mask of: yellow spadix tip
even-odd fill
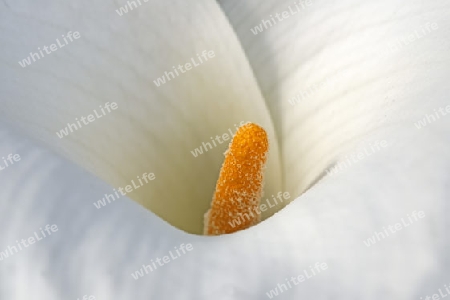
[[[237,131],[229,146],[229,148],[225,153],[225,159],[220,172],[210,210],[205,215],[205,220],[204,235],[217,235],[235,232],[252,226],[260,221],[260,214],[254,213],[258,207],[262,195],[264,170],[267,159],[269,147],[268,139],[266,131],[258,125],[253,123],[247,123],[240,127]]]

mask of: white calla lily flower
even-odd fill
[[[444,292],[450,282],[448,220],[449,205],[450,129],[448,79],[450,75],[450,4],[445,1],[339,1],[218,1],[112,1],[64,3],[22,1],[5,1],[0,5],[1,77],[0,201],[1,205],[0,250],[1,299],[255,299],[274,298],[281,294],[286,299],[418,299]],[[237,233],[213,237],[201,236],[204,213],[208,210],[227,143],[214,143],[214,136],[236,131],[238,124],[249,121],[262,125],[269,135],[270,145],[263,199],[288,191],[294,201],[275,205],[262,213],[262,223]],[[98,201],[133,181],[143,183],[102,207]],[[201,155],[194,152],[208,142],[215,144]],[[77,129],[62,135],[68,123],[78,124]],[[82,123],[92,113],[94,121]]]

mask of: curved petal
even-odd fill
[[[79,1],[75,4],[45,2],[33,3],[27,1],[3,2],[0,14],[1,42],[5,46],[0,49],[2,107],[0,117],[19,129],[82,166],[115,187],[124,189],[129,196],[174,225],[187,231],[201,233],[203,226],[203,214],[208,210],[227,143],[223,135],[235,132],[239,123],[250,121],[258,123],[266,129],[273,142],[268,166],[265,192],[269,195],[281,190],[281,180],[278,148],[271,119],[245,57],[233,32],[216,2],[206,0],[187,5],[182,1],[137,1],[129,1],[93,3],[89,1]],[[138,183],[144,173],[154,173],[155,180],[143,185]],[[196,148],[203,150],[203,154],[196,153]],[[140,188],[131,186],[133,180]],[[27,59],[31,63],[27,66],[23,59]],[[104,192],[113,194],[113,189]]]
[[[413,299],[439,293],[448,279],[450,241],[446,232],[448,211],[450,148],[450,108],[448,79],[450,75],[449,2],[395,1],[364,2],[349,0],[336,2],[315,1],[301,13],[292,16],[255,35],[250,31],[263,20],[287,9],[292,2],[284,1],[273,3],[223,1],[222,5],[242,42],[266,100],[273,114],[281,143],[286,189],[298,195],[324,173],[331,173],[284,210],[255,229],[264,232],[264,237],[283,248],[271,253],[272,261],[269,274],[280,273],[271,284],[274,290],[278,284],[286,284],[285,279],[300,274],[318,261],[327,263],[330,271],[286,292],[292,299],[317,297],[319,290],[324,299]],[[417,221],[412,216],[422,210],[426,217]],[[383,140],[388,147],[375,146]],[[263,228],[273,232],[270,238]]]
[[[411,120],[419,118],[428,110],[422,110],[422,102],[429,102],[428,109],[434,109],[447,101],[448,88],[445,82],[449,72],[449,21],[450,4],[446,1],[407,1],[403,0],[367,2],[352,0],[333,2],[322,0],[261,2],[237,1],[219,1],[238,35],[249,59],[267,103],[271,110],[282,149],[285,189],[297,195],[306,190],[343,151],[347,151],[383,123],[397,122],[402,115],[410,114]]]
[[[387,136],[390,140],[402,136],[394,145],[370,159],[364,160],[347,171],[328,177],[273,217],[254,227],[231,235],[205,237],[187,234],[174,228],[126,197],[108,209],[98,210],[92,207],[92,200],[109,188],[89,173],[18,137],[16,133],[1,131],[0,153],[20,153],[21,160],[0,172],[1,237],[0,248],[0,276],[4,279],[0,295],[2,299],[29,299],[35,297],[52,300],[81,298],[86,295],[101,299],[235,299],[240,300],[263,299],[281,286],[286,299],[315,299],[319,296],[325,299],[406,299],[418,299],[437,292],[448,279],[448,251],[450,247],[448,239],[441,239],[450,225],[447,216],[449,202],[441,195],[448,195],[449,144],[442,141],[442,137],[449,134],[448,126],[443,130],[413,131],[399,125]],[[398,223],[403,223],[401,230],[383,238],[368,247],[364,243],[376,232],[381,232]],[[5,258],[4,254],[20,240],[37,236],[41,239]],[[56,225],[58,230],[44,237],[39,230],[47,225]],[[420,166],[421,172],[405,172],[403,165]],[[413,219],[413,211],[424,211],[425,218]],[[418,143],[429,145],[426,154]],[[434,157],[448,158],[439,162]],[[342,186],[352,186],[343,191]]]
[[[447,232],[449,224],[448,215],[450,208],[448,199],[450,179],[448,171],[450,164],[450,145],[447,140],[450,133],[450,119],[443,119],[443,126],[424,131],[416,130],[408,126],[392,126],[383,133],[384,137],[391,142],[389,147],[341,172],[325,178],[293,203],[249,232],[242,232],[243,240],[251,239],[249,243],[264,244],[264,249],[260,249],[251,265],[246,265],[245,270],[252,270],[243,275],[247,278],[258,276],[260,280],[238,279],[237,286],[244,289],[251,284],[254,291],[246,299],[264,299],[271,290],[277,290],[289,299],[426,299],[426,295],[439,294],[439,289],[445,290],[444,284],[448,282],[450,258],[449,254],[450,244]],[[297,278],[303,274],[303,282],[292,283],[291,277]],[[327,265],[317,270],[316,262]]]
[[[5,153],[19,154],[20,159],[0,172],[0,223],[0,275],[3,279],[0,295],[1,299],[82,299],[83,295],[93,295],[100,299],[118,299],[124,296],[140,294],[141,299],[147,299],[154,291],[156,285],[137,292],[130,275],[133,268],[138,268],[148,255],[156,253],[183,240],[189,240],[189,236],[169,225],[156,216],[126,197],[108,209],[98,210],[92,206],[92,202],[110,187],[91,174],[66,160],[57,157],[52,153],[35,146],[28,140],[19,137],[17,132],[2,129],[0,133],[0,152],[2,157]]]
[[[449,243],[444,231],[449,227],[446,215],[448,211],[449,119],[443,117],[428,123],[425,114],[432,113],[444,105],[448,92],[443,80],[448,77],[446,54],[447,40],[436,39],[416,51],[426,50],[421,55],[402,58],[392,68],[414,57],[416,63],[408,65],[410,78],[398,70],[388,76],[393,89],[380,74],[379,84],[371,87],[375,91],[390,91],[397,103],[371,111],[369,103],[356,120],[345,113],[352,129],[359,119],[362,124],[371,123],[367,128],[351,130],[340,129],[334,136],[339,142],[343,131],[353,137],[358,130],[362,132],[358,141],[370,143],[373,139],[385,139],[390,142],[388,148],[325,179],[274,217],[248,230],[231,235],[209,238],[188,235],[172,228],[125,198],[106,210],[93,210],[91,197],[103,193],[108,187],[83,171],[26,145],[22,148],[10,146],[17,143],[6,137],[1,138],[1,153],[22,152],[23,160],[0,173],[1,197],[5,225],[0,228],[2,237],[8,237],[2,246],[14,245],[15,239],[26,237],[38,227],[47,224],[65,224],[59,240],[51,240],[51,236],[31,247],[4,261],[0,271],[5,282],[0,292],[4,298],[29,299],[31,294],[53,299],[62,299],[94,295],[99,299],[147,299],[152,296],[163,299],[197,298],[202,299],[262,299],[273,289],[287,283],[286,278],[303,274],[318,262],[327,264],[328,268],[297,286],[286,287],[283,292],[287,299],[307,298],[360,299],[409,299],[437,292],[448,278],[448,255]],[[157,257],[161,258],[183,243],[191,243],[195,246],[193,251],[135,281],[130,274]],[[371,235],[399,222],[418,210],[425,211],[425,217],[368,247],[364,243]],[[398,114],[402,103],[405,113],[401,123],[395,113],[380,125],[371,115],[391,110]],[[422,117],[426,125],[419,130],[414,125]],[[369,87],[362,85],[358,91],[367,96]],[[369,20],[375,14],[367,12],[362,18]],[[324,152],[330,141],[318,145]],[[38,180],[35,172],[49,174]],[[34,159],[26,162],[25,157],[34,155]],[[351,98],[348,91],[343,98]],[[341,118],[335,112],[332,117]],[[370,72],[378,70],[377,65]],[[375,126],[378,130],[369,132]]]

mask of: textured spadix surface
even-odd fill
[[[449,103],[449,4],[445,1],[379,1],[375,3],[349,0],[337,2],[315,1],[303,11],[254,36],[250,29],[272,14],[286,10],[291,2],[225,2],[199,1],[194,4],[179,1],[149,2],[120,17],[115,11],[122,3],[109,1],[65,3],[20,1],[6,1],[0,4],[1,124],[0,156],[19,152],[22,161],[0,172],[0,199],[1,203],[0,252],[48,224],[58,224],[59,232],[0,262],[0,299],[76,299],[88,294],[103,299],[264,299],[270,290],[318,262],[327,263],[329,269],[284,292],[280,299],[412,299],[432,294],[450,280],[448,221],[449,206],[450,118],[446,116],[418,130],[413,123]],[[177,229],[126,197],[98,210],[91,204],[116,187],[145,172],[155,172],[156,180],[129,196],[171,223],[192,232],[201,231],[202,214],[206,211],[221,162],[224,145],[195,158],[189,152],[216,134],[223,133],[241,121],[254,121],[264,126],[272,140],[271,165],[267,171],[266,195],[286,190],[297,197],[337,160],[377,140],[386,140],[390,146],[336,174],[323,179],[281,211],[255,227],[230,235],[214,237],[195,236]],[[107,101],[117,101],[119,108],[116,115],[99,120],[59,141],[54,133],[76,117],[83,116]],[[70,30],[80,32],[81,39],[22,69],[16,62]],[[158,88],[153,80],[204,50],[213,49],[217,57]],[[425,218],[368,248],[363,242],[375,232],[396,223],[413,211],[424,210]],[[131,274],[182,244],[191,243],[194,249],[135,281]],[[377,50],[417,31],[428,22],[435,22],[440,28],[380,58]],[[322,88],[292,107],[287,100],[330,77],[337,81],[333,87]]]

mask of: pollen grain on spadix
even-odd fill
[[[205,214],[204,235],[217,235],[235,232],[249,227],[258,223],[260,219],[259,203],[262,195],[264,170],[267,159],[269,147],[268,139],[266,131],[259,125],[252,123],[247,123],[239,128],[225,153],[225,159],[220,172],[210,210]]]

